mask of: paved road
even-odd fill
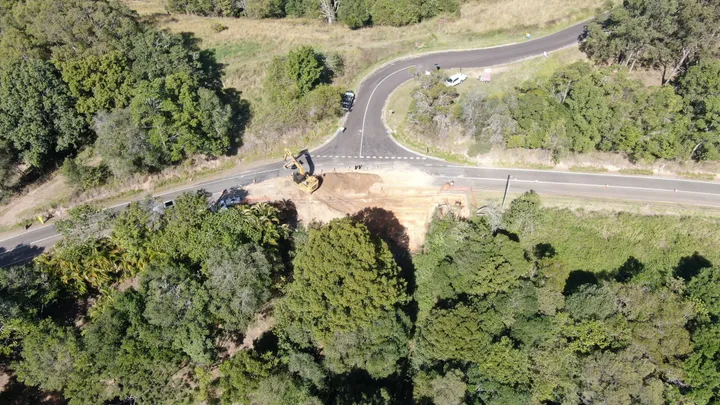
[[[411,152],[398,144],[388,135],[381,118],[385,102],[394,89],[411,78],[409,68],[415,66],[422,72],[436,63],[445,68],[469,68],[486,67],[516,61],[575,44],[583,29],[583,23],[549,36],[517,44],[480,50],[436,53],[398,61],[385,65],[365,79],[358,90],[354,110],[347,116],[345,132],[338,134],[325,144],[312,152],[314,171],[348,170],[360,165],[362,170],[415,168],[433,176],[435,185],[439,186],[452,179],[458,187],[467,186],[477,189],[502,190],[508,175],[512,176],[513,191],[535,190],[541,193],[570,195],[582,197],[604,198],[703,205],[720,207],[720,183],[673,179],[517,169],[486,168],[459,166]],[[34,226],[22,234],[0,241],[0,267],[26,261],[55,244],[60,238],[52,224],[42,227]],[[193,185],[156,196],[165,199],[171,199],[186,191],[202,189],[218,195],[222,190],[287,175],[280,163],[271,163],[237,175]],[[112,209],[121,210],[126,205],[119,205]]]
[[[560,49],[577,43],[578,37],[583,33],[584,22],[557,33],[534,40],[505,46],[476,50],[436,53],[428,54],[387,64],[364,80],[358,90],[354,110],[348,117],[345,125],[347,129],[326,145],[315,151],[314,155],[322,158],[323,156],[358,157],[366,159],[376,157],[413,157],[418,156],[396,144],[392,138],[388,136],[381,118],[385,102],[393,90],[412,78],[410,68],[415,67],[418,72],[432,69],[436,63],[442,68],[480,68],[504,64],[540,55],[544,52]]]

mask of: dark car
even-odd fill
[[[353,105],[355,98],[355,93],[351,91],[347,91],[347,92],[343,94],[342,98],[341,103],[342,108],[347,111],[350,111]]]

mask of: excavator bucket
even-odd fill
[[[320,184],[318,177],[309,174],[305,170],[301,163],[296,159],[299,159],[286,148],[284,158],[285,162],[284,167],[286,169],[296,169],[297,171],[293,173],[293,180],[302,190],[308,193],[312,193],[319,188]]]

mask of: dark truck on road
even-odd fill
[[[341,103],[342,108],[346,111],[351,111],[355,98],[355,93],[351,91],[348,91],[343,94],[342,98]]]

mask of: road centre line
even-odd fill
[[[364,155],[362,153],[365,129],[365,124],[369,107],[371,101],[373,96],[382,83],[389,78],[394,75],[401,72],[414,66],[410,66],[398,70],[391,73],[383,78],[375,87],[371,93],[366,104],[365,112],[364,112],[361,132],[361,136],[359,154],[360,156]]]
[[[673,181],[693,183],[708,184],[719,185],[720,183],[711,181],[696,180],[680,178],[672,178],[648,176],[637,176],[620,174],[602,173],[590,173],[578,172],[534,169],[514,168],[486,167],[475,166],[447,165],[444,167],[453,168],[480,170],[511,171],[530,172],[552,174],[552,173],[565,174],[576,176],[582,176],[586,175],[600,177],[627,178],[650,180],[654,180]]]
[[[36,245],[36,244],[44,241],[62,236],[62,234],[58,234],[60,233],[44,238],[31,242],[30,241],[30,245]]]
[[[534,180],[526,180],[511,178],[511,182],[516,182],[538,184],[547,184],[571,186],[588,187],[609,188],[635,190],[652,191],[674,193],[697,194],[700,195],[716,196],[719,194],[692,191],[664,189],[641,187],[594,184],[582,183],[570,183]],[[502,182],[506,182],[508,179],[498,178],[492,178],[468,176],[462,179],[486,180]],[[458,179],[458,176],[438,175],[434,177]]]

